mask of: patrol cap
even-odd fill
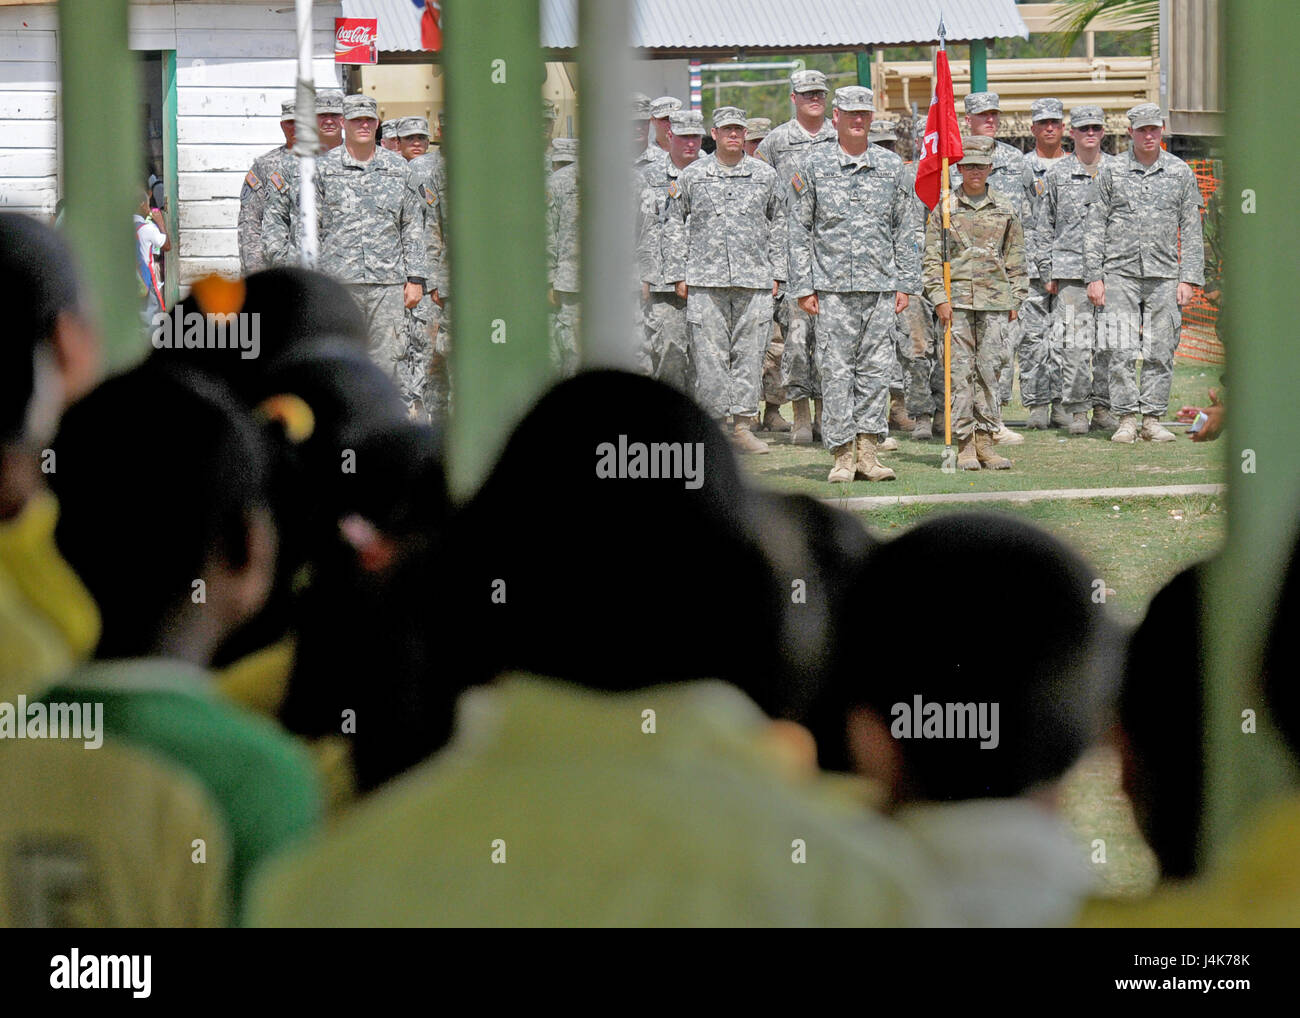
[[[1099,125],[1104,126],[1105,122],[1104,112],[1099,105],[1086,104],[1073,107],[1070,111],[1070,128],[1078,128],[1091,125]]]
[[[564,137],[555,139],[552,143],[552,165],[576,162],[578,149],[578,139]]]
[[[396,122],[396,136],[400,138],[416,136],[423,136],[428,137],[430,133],[427,119],[419,116],[404,117]]]
[[[681,100],[671,96],[662,96],[651,101],[650,106],[650,116],[655,119],[668,117],[673,113],[680,110],[683,104]]]
[[[680,136],[689,135],[705,135],[705,130],[703,114],[697,111],[690,111],[682,110],[673,112],[669,118],[670,126],[673,134]]]
[[[745,111],[733,106],[722,106],[714,109],[712,113],[712,124],[715,129],[735,125],[743,127],[747,126],[747,116]]]
[[[897,141],[898,139],[895,122],[888,120],[873,120],[869,132],[869,141],[873,142],[888,141]]]
[[[962,139],[963,155],[957,165],[968,164],[979,164],[992,165],[995,146],[995,142],[993,138],[986,136],[963,135]]]
[[[828,91],[826,75],[822,72],[817,70],[797,70],[791,73],[791,87],[793,92],[800,93],[820,91],[824,92]]]
[[[393,119],[381,121],[377,133],[377,138],[397,137],[397,126],[400,121]]]
[[[543,98],[543,115],[545,119],[552,120],[557,120],[559,116],[556,104],[550,99]]]
[[[631,100],[631,116],[633,120],[646,120],[650,119],[650,98],[643,93],[633,93]]]
[[[284,121],[295,119],[296,102],[293,98],[281,102],[281,110],[280,121]]]
[[[343,103],[343,113],[344,119],[377,118],[377,103],[374,98],[360,94],[353,94],[345,97]]]
[[[1145,126],[1163,126],[1164,118],[1159,106],[1153,103],[1146,103],[1135,106],[1126,112],[1132,128],[1139,128]]]
[[[746,141],[759,140],[770,134],[771,128],[771,120],[768,118],[749,118],[746,127]]]
[[[989,91],[969,93],[964,99],[964,112],[969,115],[992,111],[1000,111],[1000,98],[997,93]]]
[[[1032,122],[1036,123],[1043,120],[1056,119],[1064,119],[1063,103],[1057,98],[1041,98],[1033,101],[1031,105]]]
[[[857,112],[861,111],[872,112],[874,108],[872,90],[863,86],[847,86],[836,89],[834,94],[833,107],[845,112]]]
[[[342,114],[344,110],[344,98],[341,90],[333,89],[319,91],[317,97],[316,110],[317,114]]]

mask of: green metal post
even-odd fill
[[[873,49],[869,47],[856,54],[857,85],[872,88],[871,65],[873,54]]]
[[[450,300],[455,407],[449,438],[449,480],[454,497],[471,495],[500,451],[509,432],[552,379],[546,314],[545,201],[542,132],[540,18],[538,5],[509,0],[448,0],[444,7],[446,45],[442,54],[446,78],[448,192],[451,264]]]
[[[178,237],[179,210],[178,189],[178,149],[177,142],[178,110],[176,50],[162,51],[162,92],[163,98],[162,121],[164,162],[163,175],[168,204],[166,217],[168,236],[174,238]],[[169,308],[173,306],[179,295],[179,244],[174,240],[171,250],[166,253],[166,268],[165,298]]]
[[[103,329],[106,365],[110,371],[128,366],[142,356],[148,345],[138,316],[144,300],[139,298],[131,217],[145,194],[140,147],[125,140],[138,138],[140,109],[135,55],[128,49],[128,0],[61,0],[58,6],[67,234],[79,255],[88,290]]]
[[[985,40],[970,40],[969,47],[971,91],[975,92],[987,90],[987,48]]]

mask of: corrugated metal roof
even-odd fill
[[[950,41],[1018,36],[1026,39],[1029,33],[1012,0],[800,0],[794,5],[788,0],[632,0],[632,44],[639,48],[664,50],[858,48],[870,45],[902,45],[935,41],[941,8]],[[378,17],[381,51],[419,50],[422,3],[415,0],[342,0],[345,17]],[[578,44],[577,0],[540,0],[541,46],[551,49],[573,49]]]

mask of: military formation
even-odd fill
[[[880,458],[899,445],[892,429],[922,443],[944,433],[943,335],[951,327],[951,421],[960,469],[1007,469],[1013,464],[996,449],[1025,440],[1002,422],[1017,364],[1029,428],[1108,432],[1116,443],[1173,440],[1159,420],[1166,414],[1182,308],[1204,282],[1199,188],[1188,165],[1162,148],[1163,115],[1153,103],[1129,110],[1131,150],[1116,157],[1101,152],[1105,118],[1099,106],[1078,105],[1068,117],[1056,98],[1032,103],[1033,150],[1027,154],[997,139],[1001,110],[995,92],[973,92],[964,99],[963,157],[951,169],[948,231],[915,194],[916,166],[899,158],[893,124],[876,120],[872,90],[853,85],[830,92],[822,72],[804,69],[791,74],[792,118],[777,125],[727,105],[703,116],[672,96],[632,98],[631,180],[636,197],[634,359],[639,370],[689,394],[727,429],[742,452],[768,452],[759,432],[786,434],[797,445],[820,440],[833,461],[829,481],[890,480],[897,473]],[[318,98],[319,157],[315,179],[320,269],[347,284],[370,321],[371,355],[394,377],[413,415],[442,419],[450,412],[445,162],[422,117],[379,122],[373,98],[323,92]],[[577,371],[582,343],[579,283],[579,164],[576,138],[552,139],[557,110],[544,102],[543,135],[547,144],[547,242],[552,361],[561,376]],[[286,145],[257,158],[245,179],[238,222],[242,270],[298,262],[301,248],[292,102],[281,109]],[[942,283],[946,249],[951,291]]]

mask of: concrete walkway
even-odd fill
[[[1045,489],[1032,490],[904,495],[889,496],[827,497],[822,501],[843,509],[858,510],[945,503],[1005,502],[1020,503],[1043,500],[1063,500],[1089,498],[1125,498],[1224,494],[1227,485],[1220,483],[1134,487]]]

